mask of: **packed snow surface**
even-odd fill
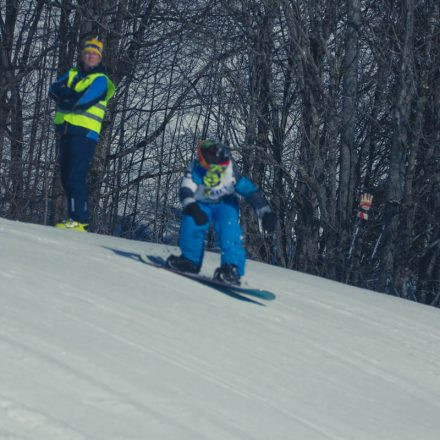
[[[248,263],[246,283],[274,291],[278,298],[264,306],[239,300],[185,278],[141,263],[135,254],[149,253],[166,257],[175,248],[0,220],[0,440],[236,440],[256,439],[267,440],[363,439],[374,440],[439,440],[440,434],[440,310],[253,261]],[[207,254],[203,273],[211,274],[219,260],[217,254]]]

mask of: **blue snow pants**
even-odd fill
[[[83,136],[65,135],[61,137],[59,144],[60,148],[59,153],[59,157],[61,173],[61,181],[67,197],[67,205],[70,218],[81,223],[88,223],[89,219],[88,200],[87,175],[95,150],[97,142]]]
[[[208,216],[210,221],[206,224],[201,226],[197,225],[192,217],[188,215],[183,215],[180,232],[179,245],[183,256],[192,261],[198,265],[202,264],[204,252],[204,241],[206,233],[212,223],[219,238],[221,253],[221,265],[228,264],[232,264],[236,265],[240,275],[244,275],[246,255],[242,242],[242,230],[239,221],[239,210],[238,201],[235,196],[229,196],[222,199],[219,203],[209,204],[197,202],[199,206]]]

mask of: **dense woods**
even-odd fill
[[[0,215],[13,220],[52,224],[63,216],[65,203],[59,180],[52,102],[47,98],[49,85],[77,61],[79,44],[86,37],[98,35],[105,43],[104,61],[118,90],[110,105],[90,177],[93,231],[167,243],[176,243],[180,206],[176,195],[184,166],[193,158],[196,140],[208,136],[228,142],[239,168],[262,188],[279,219],[275,235],[261,236],[253,210],[244,204],[241,217],[249,257],[433,305],[440,306],[440,5],[438,0],[383,0],[109,0],[0,0]],[[374,200],[367,220],[356,215],[362,193],[370,193]]]

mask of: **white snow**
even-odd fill
[[[174,248],[96,235],[62,231],[47,227],[0,220],[0,440],[217,440],[250,439],[273,440],[356,439],[381,440],[436,440],[440,438],[440,310],[276,267],[249,261],[246,280],[251,284],[274,291],[278,297],[264,307],[240,301],[179,276],[140,263],[133,254],[144,252],[167,256]],[[203,272],[211,274],[217,263],[218,255],[207,254]]]

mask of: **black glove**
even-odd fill
[[[60,101],[66,99],[74,98],[78,99],[80,94],[79,94],[64,84],[55,83],[51,86],[50,90],[50,94],[55,98]]]
[[[58,104],[61,111],[72,111],[77,102],[77,99],[73,98],[66,98],[58,101]]]
[[[200,208],[197,203],[194,202],[189,204],[184,208],[183,212],[188,215],[190,215],[199,226],[206,224],[209,220],[209,219],[206,213],[202,210]]]
[[[263,215],[262,220],[263,230],[268,233],[271,233],[275,231],[276,225],[276,215],[272,212],[265,212]]]

